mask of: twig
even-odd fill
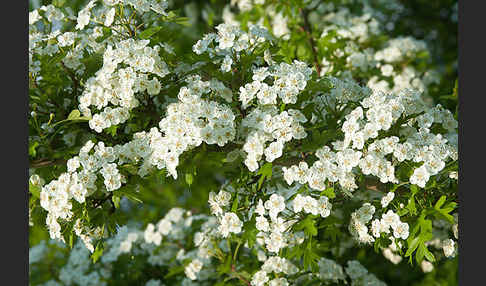
[[[312,31],[311,26],[308,20],[308,17],[309,11],[306,9],[299,8],[299,12],[300,12],[302,16],[304,21],[304,25],[300,27],[302,31],[306,33],[308,37],[310,45],[311,45],[312,53],[314,58],[314,62],[316,69],[318,75],[320,75],[321,68],[319,62],[317,54],[317,50],[316,47],[315,42],[312,36]]]
[[[98,199],[93,200],[93,208],[97,208],[97,207],[102,205],[105,201],[109,199],[111,200],[112,196],[112,193],[110,193],[110,194],[103,198],[98,200]],[[113,206],[114,208],[114,205]]]
[[[61,159],[56,160],[42,159],[38,159],[40,160],[33,161],[29,163],[30,168],[36,168],[49,166],[56,165],[62,165],[66,163],[68,161]]]
[[[244,283],[249,286],[251,286],[250,282],[243,277],[239,274],[236,271],[235,266],[236,265],[232,264],[231,269],[234,274],[235,272],[235,277],[237,278]]]
[[[74,85],[73,90],[74,95],[78,95],[77,94],[78,84],[79,86],[77,79],[76,81],[75,75],[72,71],[65,66],[64,62],[61,61],[61,63],[63,67],[66,71],[73,82]]]

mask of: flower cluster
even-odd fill
[[[385,213],[383,213],[381,219],[374,219],[372,222],[373,215],[375,212],[375,207],[369,203],[364,203],[363,206],[351,214],[351,220],[348,227],[350,232],[356,240],[362,243],[372,243],[376,238],[380,237],[382,233],[386,234],[390,234],[390,238],[393,238],[406,240],[409,235],[409,227],[408,223],[402,222],[399,216],[391,210]],[[365,225],[371,221],[371,235],[368,232],[368,227]],[[390,227],[394,233],[391,236],[390,232]]]
[[[112,191],[119,188],[124,179],[118,171],[116,164],[111,163],[115,160],[114,148],[105,146],[103,142],[99,142],[96,146],[92,141],[88,141],[81,149],[79,155],[72,158],[67,162],[68,172],[61,174],[57,180],[54,180],[43,186],[40,195],[40,204],[48,213],[46,220],[49,230],[51,238],[61,238],[61,228],[57,219],[70,220],[73,215],[71,210],[73,206],[71,202],[72,199],[81,204],[85,202],[87,196],[93,193],[97,188],[95,184],[98,170],[103,175],[105,186],[107,191]],[[91,155],[89,151],[94,151]],[[82,167],[81,171],[77,170]]]
[[[157,95],[161,89],[161,85],[159,80],[156,76],[163,79],[169,72],[167,65],[159,56],[160,46],[148,47],[149,40],[141,40],[137,41],[129,39],[115,43],[115,48],[108,46],[103,55],[103,67],[97,72],[95,77],[92,77],[87,80],[85,89],[82,95],[79,99],[79,109],[86,116],[93,116],[89,122],[90,127],[98,133],[111,126],[123,123],[129,118],[129,112],[139,105],[139,101],[134,94],[146,92],[152,96]],[[93,106],[102,112],[93,115],[89,107]],[[109,103],[115,107],[113,108],[108,107]],[[152,75],[151,79],[148,75]]]
[[[256,96],[259,105],[273,105],[277,104],[277,98],[281,99],[284,104],[292,104],[296,103],[298,94],[305,89],[307,82],[310,78],[312,71],[305,63],[296,60],[291,64],[285,63],[273,64],[267,67],[261,67],[257,68],[253,71],[252,82],[246,84],[239,89],[239,98],[242,103],[242,107],[246,108]],[[269,77],[273,79],[269,85],[266,81]]]
[[[404,5],[396,1],[373,1],[360,3],[361,9],[351,9],[344,4],[324,3],[316,4],[313,10],[312,24],[316,26],[321,34],[319,40],[329,44],[324,48],[322,59],[320,59],[320,75],[335,75],[341,78],[364,77],[370,87],[387,92],[397,92],[404,88],[414,88],[427,93],[427,87],[439,82],[439,72],[432,70],[426,70],[403,64],[418,58],[427,58],[431,52],[425,41],[408,36],[400,36],[383,41],[384,36],[388,37],[387,31],[393,31],[397,20],[408,13]],[[295,23],[289,24],[288,15],[284,15],[274,4],[267,3],[256,23],[263,26],[267,20],[274,36],[288,39],[290,30]],[[234,15],[226,8],[223,17],[226,23],[237,24]],[[389,17],[382,10],[386,8],[393,16]]]
[[[175,169],[178,164],[180,155],[185,151],[200,145],[204,142],[208,144],[215,144],[222,146],[234,139],[236,132],[234,120],[235,116],[230,108],[226,105],[204,99],[202,95],[213,91],[217,94],[221,94],[222,89],[220,84],[214,81],[210,82],[205,81],[201,81],[199,76],[195,76],[187,79],[188,86],[180,89],[178,96],[180,102],[171,104],[167,107],[167,116],[159,122],[160,131],[153,127],[145,136],[149,141],[149,147],[152,151],[146,159],[142,168],[143,175],[151,165],[155,166],[159,169],[166,168],[173,177],[177,179],[177,173]]]
[[[401,242],[399,240],[396,244],[394,240],[393,240],[391,244],[386,248],[385,247],[382,251],[383,256],[387,259],[394,264],[397,264],[401,262],[403,258],[402,257],[401,255],[397,253],[402,246]]]
[[[322,196],[317,200],[310,196],[304,196],[297,194],[294,199],[292,203],[294,212],[297,213],[301,212],[302,210],[306,213],[310,213],[314,215],[319,214],[322,218],[329,216],[331,211],[332,205],[329,200],[326,196]]]
[[[448,137],[454,140],[453,131],[457,127],[457,123],[450,112],[439,105],[434,108],[428,108],[418,94],[411,91],[406,90],[396,95],[388,95],[378,92],[362,99],[359,106],[354,109],[346,116],[341,128],[344,135],[343,140],[331,143],[336,151],[327,146],[317,150],[315,154],[319,159],[309,169],[305,163],[284,169],[284,176],[289,185],[296,181],[303,183],[308,183],[311,188],[322,191],[326,186],[325,181],[338,182],[345,189],[353,190],[357,188],[353,168],[358,167],[364,175],[372,175],[378,177],[382,183],[391,182],[395,183],[399,182],[395,175],[395,166],[406,160],[423,163],[420,167],[416,168],[410,178],[410,183],[415,184],[423,188],[431,176],[438,174],[445,166],[447,159],[457,160],[457,145],[455,141],[450,142],[440,134],[433,134],[430,129],[433,124],[441,125],[452,133]],[[391,136],[380,135],[393,130],[393,125],[397,123],[398,132]],[[425,113],[412,119],[406,120],[410,115]],[[388,157],[390,153],[395,160],[390,161]]]
[[[272,286],[281,286],[290,285],[286,278],[282,277],[278,277],[271,279],[267,276],[272,273],[282,273],[285,275],[292,275],[297,273],[298,269],[291,262],[284,258],[277,256],[272,256],[266,259],[260,270],[253,274],[251,282],[251,285],[256,286],[262,286],[266,284]]]
[[[242,31],[238,25],[223,23],[215,27],[218,32],[216,33],[207,33],[202,39],[197,41],[193,48],[194,52],[199,55],[204,53],[208,53],[210,58],[214,58],[213,63],[217,64],[221,64],[221,70],[224,72],[228,72],[232,71],[232,65],[239,57],[241,52],[245,51],[245,52],[250,53],[256,46],[258,44],[272,39],[267,30],[255,25],[250,26],[248,32]]]
[[[304,139],[307,135],[301,123],[308,121],[300,111],[292,109],[278,113],[277,107],[269,107],[267,108],[256,108],[242,120],[242,127],[247,128],[249,133],[243,148],[246,153],[246,157],[244,162],[250,171],[256,171],[259,167],[259,162],[264,154],[267,162],[272,162],[283,155],[284,144],[293,139]],[[272,142],[265,147],[268,141]]]
[[[352,260],[347,262],[347,266],[345,269],[346,274],[350,277],[352,281],[352,285],[373,285],[382,286],[387,285],[381,281],[373,274],[368,272],[368,270],[356,260]]]

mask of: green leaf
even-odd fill
[[[397,212],[397,213],[400,217],[405,215],[410,211],[406,208],[401,208],[403,209],[399,209]]]
[[[191,186],[194,180],[194,178],[192,174],[190,173],[186,173],[185,176],[185,180],[188,185]]]
[[[137,175],[138,173],[138,168],[135,166],[131,164],[125,164],[121,166],[121,169],[126,171],[130,174],[133,175]]]
[[[434,206],[435,209],[438,210],[440,209],[443,204],[444,204],[446,200],[446,196],[444,195],[442,195],[439,199]]]
[[[153,26],[143,31],[139,34],[139,38],[142,39],[148,39],[155,34],[161,30],[163,28],[160,26]]]
[[[40,194],[41,188],[40,186],[34,185],[30,182],[29,183],[29,191],[34,197],[39,198],[40,198]]]
[[[457,205],[458,204],[454,202],[450,202],[444,206],[441,210],[444,212],[449,213],[455,209]]]
[[[96,42],[99,43],[103,42],[106,39],[112,35],[112,29],[108,27],[103,27],[103,35],[95,39]]]
[[[242,238],[243,240],[248,242],[248,247],[251,249],[254,245],[256,241],[256,236],[259,231],[256,229],[255,224],[256,221],[254,215],[253,218],[251,220],[244,223],[243,227],[244,233],[243,231]]]
[[[235,213],[238,207],[238,194],[236,194],[236,196],[234,200],[233,201],[231,211]]]
[[[76,110],[71,111],[67,118],[64,120],[59,121],[53,124],[52,127],[54,127],[62,123],[70,121],[86,121],[90,120],[90,117],[82,116],[79,110],[75,109]],[[52,116],[49,122],[53,119],[54,115],[52,114],[51,114]]]
[[[114,194],[112,197],[112,201],[116,209],[120,208],[119,207],[121,198],[118,196]]]
[[[35,157],[37,153],[36,148],[41,144],[37,141],[33,141],[35,142],[29,143],[29,156],[34,157]]]
[[[455,97],[459,96],[458,95],[458,79],[456,79],[455,84],[453,91],[453,92],[452,96]]]
[[[79,118],[81,114],[79,110],[76,109],[72,111],[71,112],[68,116],[67,120],[75,120]]]
[[[429,251],[427,247],[425,247],[425,256],[429,262],[435,262],[435,258],[433,254]]]
[[[224,263],[219,265],[217,269],[218,272],[222,274],[226,274],[231,272],[232,257],[231,255],[227,255],[226,259]]]
[[[308,215],[307,217],[295,225],[294,229],[297,230],[304,230],[304,233],[309,237],[317,235],[318,231],[318,230],[315,225],[315,221],[312,217],[312,215]]]
[[[318,266],[317,262],[320,257],[319,254],[318,256],[312,246],[311,240],[309,240],[304,243],[303,263],[304,269],[314,271],[312,272],[317,272],[318,270]]]
[[[407,208],[410,212],[410,214],[415,215],[417,214],[417,210],[416,208],[414,195],[412,195],[409,199],[408,201]]]
[[[135,202],[139,203],[143,203],[143,202],[139,196],[139,194],[133,190],[126,188],[122,188],[124,189],[119,189],[114,191],[113,194],[119,196],[125,196],[129,199]]]
[[[323,195],[329,198],[330,199],[332,199],[336,197],[334,190],[334,188],[332,187],[328,187],[330,188],[327,188],[323,191],[321,192],[321,196]]]
[[[380,253],[379,252],[380,249],[385,248],[391,243],[390,239],[389,239],[385,237],[381,236],[376,239],[374,245],[374,249],[376,253]]]
[[[410,190],[411,190],[413,195],[415,195],[418,191],[418,189],[419,191],[418,186],[412,184],[411,186],[410,184]]]
[[[261,187],[261,186],[266,178],[271,178],[272,174],[272,163],[268,162],[261,167],[257,174],[260,174],[261,176],[258,182],[258,189],[262,188]]]
[[[175,19],[174,22],[175,23],[183,26],[190,27],[191,25],[189,21],[189,18],[187,17],[179,17]]]
[[[419,237],[416,237],[409,243],[407,251],[405,254],[405,257],[411,256],[413,252],[417,249],[418,245],[419,245],[420,239]]]
[[[103,131],[105,131],[105,132],[109,134],[113,137],[115,137],[117,132],[118,126],[119,125],[113,125],[111,126]]]
[[[166,279],[176,275],[184,272],[185,266],[183,265],[175,267],[174,267],[170,269],[169,268],[169,272],[163,277]]]
[[[100,258],[103,253],[104,247],[102,241],[98,242],[94,251],[92,255],[91,254],[91,258],[94,264],[95,263],[96,263],[99,258]]]
[[[72,231],[69,236],[69,246],[71,250],[73,248],[74,240],[74,234]]]
[[[415,257],[418,264],[420,264],[422,261],[425,255],[425,252],[426,248],[422,241],[419,246]]]
[[[57,7],[61,7],[65,5],[64,4],[66,3],[66,0],[53,0],[52,2],[52,6],[53,5]]]

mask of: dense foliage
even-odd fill
[[[151,0],[31,1],[29,13],[29,243],[29,276],[31,285],[385,285],[457,285],[458,204],[457,37],[457,1],[340,0],[324,1],[288,0],[177,1]]]

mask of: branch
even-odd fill
[[[321,68],[319,62],[317,54],[317,51],[315,42],[312,36],[312,31],[311,26],[308,20],[308,16],[309,12],[307,9],[298,8],[302,16],[304,21],[304,25],[300,27],[302,31],[306,33],[310,44],[311,45],[312,53],[313,54],[315,67],[318,75],[320,75]]]
[[[107,201],[109,198],[111,202],[111,200],[113,193],[111,193],[105,197],[101,199],[94,199],[93,202],[93,208],[96,208],[100,206],[106,201]],[[113,209],[114,207],[114,205],[112,201],[113,206],[112,204]]]
[[[232,264],[231,269],[235,276],[237,278],[244,283],[249,286],[251,286],[250,282],[247,280],[236,271],[235,266],[236,265]]]
[[[64,62],[61,61],[61,63],[63,67],[66,71],[73,82],[74,85],[73,90],[74,95],[78,94],[77,93],[78,86],[79,84],[75,77],[75,74],[65,66]]]
[[[44,159],[38,159],[40,160],[36,160],[29,163],[29,167],[32,168],[36,168],[49,166],[56,165],[61,165],[66,164],[67,161],[63,159],[54,160]]]

